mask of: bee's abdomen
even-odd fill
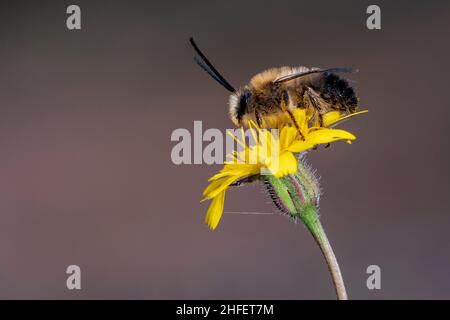
[[[354,90],[349,84],[346,80],[341,78],[335,74],[331,73],[328,73],[323,76],[321,88],[317,88],[321,94],[321,97],[327,101],[328,101],[334,106],[344,111],[354,112],[358,104],[358,99]]]

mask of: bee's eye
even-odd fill
[[[248,89],[244,89],[239,99],[239,102],[236,113],[237,118],[239,121],[241,120],[243,115],[247,112],[247,106],[250,100],[251,94],[251,93]]]

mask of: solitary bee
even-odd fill
[[[357,71],[350,68],[336,68],[326,69],[301,67],[288,67],[272,68],[255,75],[248,84],[237,90],[219,73],[198,47],[192,38],[189,39],[191,44],[198,55],[194,59],[208,74],[231,93],[229,100],[229,114],[234,124],[238,126],[247,126],[250,119],[261,127],[274,128],[285,122],[292,123],[298,128],[292,113],[294,108],[304,108],[311,117],[312,123],[317,126],[323,126],[323,115],[330,111],[338,111],[350,114],[356,112],[358,107],[358,99],[353,89],[347,81],[336,74],[341,72],[352,73]]]

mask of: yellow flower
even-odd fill
[[[259,128],[254,122],[249,124],[252,137],[255,141],[254,145],[249,146],[246,142],[243,129],[241,127],[242,139],[232,136],[243,149],[240,153],[235,151],[230,155],[226,155],[233,160],[225,163],[224,168],[218,173],[209,179],[210,184],[203,192],[204,199],[201,201],[212,199],[204,221],[212,229],[216,228],[222,216],[226,191],[232,184],[247,178],[265,174],[270,174],[278,178],[297,172],[297,160],[294,154],[303,152],[319,144],[327,144],[339,140],[344,140],[349,143],[357,137],[346,131],[326,128],[362,112],[349,115],[343,115],[336,111],[324,115],[324,127],[308,127],[309,119],[304,109],[295,109],[293,113],[295,121],[299,128],[295,126],[286,125],[274,132]]]

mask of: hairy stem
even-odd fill
[[[320,188],[318,184],[317,179],[303,161],[299,161],[299,173],[293,174],[280,178],[269,176],[265,177],[265,184],[274,202],[282,212],[302,221],[310,232],[319,246],[328,266],[330,272],[337,296],[338,300],[347,300],[347,295],[345,287],[338,263],[318,216],[317,211],[320,193]]]
[[[337,260],[323,228],[321,224],[315,209],[312,207],[307,207],[300,215],[301,220],[303,221],[319,246],[326,261],[330,272],[335,289],[338,300],[346,300],[348,299],[343,279]]]

